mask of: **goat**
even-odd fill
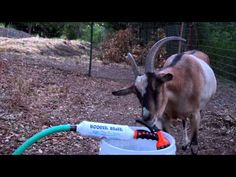
[[[197,154],[198,150],[198,134],[201,118],[200,111],[204,109],[207,104],[215,93],[217,87],[217,83],[214,72],[209,65],[209,57],[203,52],[194,50],[172,55],[167,59],[164,65],[161,69],[154,71],[154,60],[162,45],[170,41],[176,40],[185,42],[186,40],[180,37],[174,36],[170,36],[162,39],[155,43],[149,51],[146,57],[145,64],[145,73],[141,74],[139,71],[132,54],[128,53],[128,58],[131,62],[133,71],[135,75],[135,82],[131,86],[112,92],[113,95],[120,96],[134,93],[137,97],[142,107],[142,118],[141,120],[151,127],[155,126],[164,131],[169,132],[170,130],[169,124],[171,119],[182,119],[183,131],[182,149],[186,150],[189,145],[192,153],[193,154]],[[190,141],[187,134],[186,121],[189,117],[191,124],[191,139]]]

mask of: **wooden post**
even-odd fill
[[[181,23],[180,32],[180,37],[184,36],[183,35],[184,23],[184,22]],[[179,41],[179,45],[178,52],[179,54],[181,51],[182,43],[183,42]]]
[[[28,33],[31,34],[32,30],[32,26],[33,26],[31,22],[29,22],[28,25]]]
[[[89,74],[88,74],[90,78],[91,76],[91,70],[92,60],[92,56],[93,42],[93,29],[94,23],[92,22],[90,26],[91,28],[90,42],[91,43],[90,46],[90,57],[89,70]]]

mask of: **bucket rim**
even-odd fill
[[[130,152],[137,153],[135,152],[145,153],[149,153],[154,154],[158,151],[160,153],[162,153],[167,152],[176,147],[175,142],[175,141],[174,137],[169,134],[169,133],[162,131],[162,132],[166,138],[170,141],[170,146],[167,147],[163,149],[149,150],[142,151],[138,150],[135,150],[125,149],[115,146],[110,143],[108,143],[109,139],[102,139],[102,142],[100,143],[104,143],[104,145],[110,148],[115,149],[119,151]],[[146,128],[144,127],[137,127],[140,128]],[[118,140],[113,140],[116,141],[120,141]],[[137,128],[136,126],[135,128]],[[127,141],[129,141],[128,139]]]

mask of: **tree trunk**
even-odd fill
[[[10,23],[11,22],[4,22],[4,27],[7,28]]]
[[[31,34],[32,32],[32,23],[29,23],[28,26],[28,33]]]

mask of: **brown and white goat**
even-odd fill
[[[198,132],[201,118],[200,111],[204,108],[216,91],[217,84],[215,76],[213,71],[209,65],[209,58],[205,53],[194,50],[172,55],[166,61],[163,67],[159,70],[154,71],[154,59],[159,50],[166,42],[174,40],[185,41],[185,39],[179,37],[171,36],[160,40],[152,46],[146,58],[145,65],[145,73],[141,75],[134,60],[134,59],[130,53],[128,54],[128,58],[131,62],[135,77],[135,83],[129,87],[121,89],[122,90],[112,92],[113,95],[119,96],[134,93],[140,101],[142,108],[142,121],[151,126],[155,126],[165,131],[169,132],[169,124],[170,119],[175,119],[179,118],[182,119],[183,127],[183,140],[182,149],[186,150],[187,146],[190,145],[192,154],[196,154],[198,150]],[[191,139],[190,141],[187,134],[186,121],[189,117],[191,124]]]

